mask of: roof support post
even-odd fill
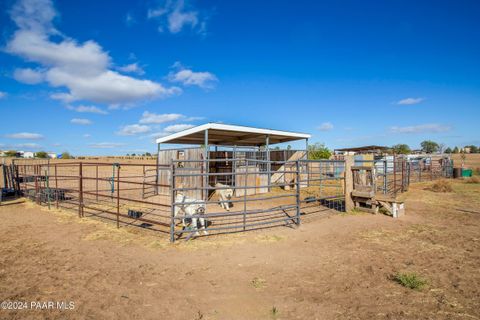
[[[308,160],[309,146],[309,140],[307,137],[305,140],[305,148],[306,156],[306,160]]]
[[[307,137],[305,140],[305,159],[308,161],[305,161],[305,169],[306,173],[307,187],[311,186],[310,185],[309,180],[310,179],[309,172],[308,151],[309,153],[309,140]]]
[[[157,145],[157,149],[156,166],[156,177],[155,182],[156,186],[155,187],[155,191],[156,195],[158,195],[159,173],[159,165],[160,151],[161,145],[159,142]],[[98,165],[97,167],[97,172],[98,170]],[[171,176],[170,178],[172,178]],[[97,182],[98,184],[98,181]]]
[[[270,157],[269,140],[269,135],[267,135],[266,138],[266,154],[267,164],[267,168],[268,176],[267,174],[268,180],[268,192],[272,191],[271,190],[270,186],[271,182],[271,168]]]
[[[208,134],[208,130],[207,128],[204,132],[204,172],[205,174],[203,183],[204,187],[203,192],[203,198],[206,202],[208,198],[208,194],[209,180],[208,172],[209,174],[209,153]]]

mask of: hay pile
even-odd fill
[[[468,183],[476,184],[480,183],[480,177],[478,176],[473,176],[473,177],[465,179],[467,184]]]
[[[453,189],[450,183],[446,180],[438,180],[430,186],[427,189],[433,192],[442,193],[453,192]]]

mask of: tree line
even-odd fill
[[[426,140],[421,142],[420,147],[421,145],[421,151],[425,153],[445,153],[449,154],[468,153],[480,153],[480,147],[473,145],[468,145],[461,148],[457,146],[452,148],[436,142],[430,140]],[[412,153],[412,149],[406,144],[397,144],[391,147],[393,153],[398,154],[408,154]]]

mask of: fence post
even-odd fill
[[[296,223],[299,227],[301,223],[301,217],[300,219],[301,214],[300,209],[300,168],[299,161],[297,158],[296,163],[296,183],[297,181],[296,190]]]
[[[96,200],[98,203],[98,181],[99,183],[98,178],[99,180],[98,173],[98,163],[96,166]]]
[[[246,219],[247,201],[247,195],[248,177],[249,168],[248,163],[245,167],[245,173],[244,192],[244,201],[243,220],[243,229],[245,232],[246,228]],[[256,182],[254,182],[255,184],[255,191],[256,189]]]
[[[353,178],[352,167],[354,164],[354,156],[352,155],[345,155],[344,159],[345,163],[344,181],[345,189],[344,187],[345,193],[345,208],[346,212],[350,211],[354,209],[354,203],[351,196],[353,189]]]
[[[170,236],[170,242],[174,243],[175,239],[174,237],[175,231],[175,189],[175,177],[174,172],[175,174],[175,168],[172,159],[171,167],[170,165],[171,183],[171,207]]]
[[[59,193],[58,189],[58,185],[57,168],[57,164],[55,164],[54,169],[55,188],[55,193],[56,207],[58,210],[59,206],[59,202],[58,195]]]
[[[79,217],[82,217],[83,215],[83,165],[81,161],[79,164],[79,206],[78,210]]]
[[[117,228],[119,228],[119,220],[120,202],[120,166],[117,162],[116,166],[117,164]]]
[[[48,169],[46,170],[45,171],[45,176],[46,174],[45,181],[46,192],[48,208],[49,210],[51,209],[50,194],[49,177],[49,163],[48,165]]]
[[[396,173],[396,158],[394,154],[393,159],[393,167],[394,179],[393,183],[394,181],[393,192],[393,193],[395,197],[397,192],[396,187],[397,182]]]
[[[388,175],[388,164],[387,159],[384,160],[383,169],[384,173],[383,180],[384,185],[383,190],[383,194],[387,194]]]
[[[38,181],[37,166],[34,166],[35,184],[35,200],[37,204],[41,204],[41,200],[39,194],[39,186]]]

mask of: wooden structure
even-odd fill
[[[352,199],[355,205],[355,209],[378,214],[379,208],[383,208],[391,215],[396,218],[404,214],[404,203],[391,196],[381,194],[377,194],[375,166],[351,166],[352,175],[353,189],[351,192]]]

